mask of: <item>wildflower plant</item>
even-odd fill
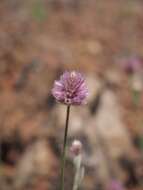
[[[88,94],[88,91],[85,82],[84,78],[81,74],[74,71],[70,72],[65,72],[60,78],[60,80],[56,81],[55,80],[54,87],[52,90],[52,93],[55,98],[57,101],[69,106],[72,105],[80,105],[85,103],[85,100]]]
[[[88,95],[88,91],[87,86],[86,86],[84,77],[79,73],[75,71],[70,71],[72,72],[66,72],[61,76],[59,80],[57,80],[54,82],[54,86],[52,90],[52,94],[58,102],[66,105],[67,107],[66,119],[65,126],[64,136],[63,149],[62,155],[61,172],[61,190],[64,190],[64,178],[65,174],[64,173],[65,169],[66,153],[67,142],[68,130],[69,123],[70,109],[72,105],[78,106],[86,103],[86,99]]]

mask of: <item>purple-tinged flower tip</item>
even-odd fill
[[[125,72],[129,74],[132,74],[136,72],[140,71],[140,70],[142,66],[142,61],[140,57],[134,56],[130,56],[132,57],[126,58],[121,59],[120,63]]]
[[[118,180],[112,179],[109,184],[107,190],[124,190],[124,187],[123,186]]]
[[[75,71],[71,71],[73,72],[65,72],[60,78],[60,79],[54,82],[54,86],[52,90],[52,94],[58,102],[60,102],[67,105],[79,105],[84,104],[86,99],[88,95],[88,91],[87,86],[86,86],[84,77],[79,73]]]
[[[82,150],[82,143],[78,140],[74,140],[72,143],[71,148],[70,146],[70,151],[73,156],[79,156],[77,155],[81,154]]]

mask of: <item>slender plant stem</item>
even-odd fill
[[[66,116],[65,131],[64,136],[63,151],[62,156],[61,171],[61,190],[64,190],[64,173],[65,167],[66,153],[67,140],[68,130],[69,119],[70,111],[70,106],[67,106],[67,112]]]

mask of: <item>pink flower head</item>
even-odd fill
[[[80,105],[86,102],[85,101],[85,100],[88,94],[88,90],[86,86],[84,77],[79,73],[74,71],[70,72],[66,72],[62,75],[58,81],[55,81],[54,86],[52,90],[52,93],[56,100],[59,102],[63,103],[67,105]]]

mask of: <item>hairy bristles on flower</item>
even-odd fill
[[[72,143],[71,148],[70,146],[70,151],[73,156],[78,156],[82,151],[82,143],[78,140],[74,140]]]
[[[84,77],[79,73],[75,71],[71,71],[73,72],[66,72],[62,75],[58,81],[55,81],[53,89],[52,88],[52,93],[56,100],[59,102],[63,103],[67,105],[80,105],[85,103],[85,100],[88,94],[88,90],[86,85],[85,82]]]

